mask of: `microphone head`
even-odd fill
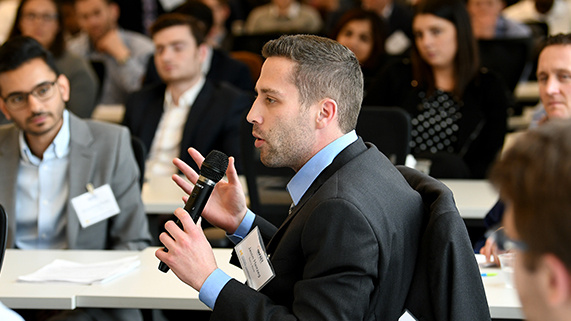
[[[228,166],[228,156],[224,153],[220,151],[216,150],[212,150],[206,157],[202,164],[201,169],[200,175],[204,176],[204,177],[217,183],[224,176]]]

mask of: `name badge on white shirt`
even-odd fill
[[[238,256],[242,268],[246,276],[248,285],[255,290],[258,291],[272,279],[274,278],[275,274],[267,255],[258,227],[255,227],[242,241],[235,246],[235,250]]]
[[[105,184],[105,185],[76,197],[71,200],[71,202],[78,216],[82,228],[85,228],[108,218],[112,216],[117,215],[120,211],[119,207],[109,184]]]

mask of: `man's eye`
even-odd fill
[[[24,95],[14,95],[12,96],[11,96],[7,99],[12,103],[16,103],[14,104],[21,103],[23,100],[24,102]]]
[[[37,88],[36,93],[37,95],[41,97],[41,96],[45,96],[48,92],[50,88],[49,86],[44,86]]]

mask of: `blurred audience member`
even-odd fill
[[[81,119],[65,109],[65,102],[69,97],[69,80],[57,71],[52,55],[32,37],[17,36],[8,40],[0,49],[0,109],[13,124],[0,126],[0,179],[3,183],[0,187],[0,203],[5,206],[8,217],[7,247],[22,249],[46,249],[141,250],[150,245],[151,239],[142,201],[139,180],[140,174],[133,154],[129,132],[126,128],[107,123]],[[57,316],[50,320],[118,320],[133,321],[142,320],[141,311],[133,309],[111,309],[84,308],[64,311],[53,311]],[[96,211],[84,216],[89,211],[84,200],[89,197],[89,203]],[[33,316],[46,311],[40,310],[26,310]],[[25,320],[36,320],[25,315]],[[89,193],[93,187],[94,195]]]
[[[61,0],[59,1],[61,8],[63,22],[64,36],[67,41],[68,41],[81,33],[81,29],[77,21],[74,4],[75,0]]]
[[[362,0],[362,7],[366,10],[370,10],[376,13],[383,18],[388,27],[387,38],[385,41],[385,51],[391,55],[406,55],[407,51],[410,47],[413,39],[412,26],[412,21],[413,11],[408,7],[393,0]]]
[[[383,48],[386,31],[382,20],[376,13],[357,8],[347,12],[341,17],[333,31],[331,38],[336,40],[341,44],[349,48],[356,56],[363,72],[365,83],[365,95],[372,79],[378,72],[387,58],[384,54],[384,48]]]
[[[244,113],[252,103],[248,95],[233,87],[224,83],[216,83],[206,79],[201,71],[201,66],[206,58],[207,46],[204,42],[206,33],[199,21],[188,15],[173,13],[163,15],[152,25],[151,32],[156,49],[155,56],[155,64],[163,82],[152,86],[147,86],[129,97],[123,122],[131,131],[133,135],[141,138],[149,151],[146,169],[146,176],[175,174],[179,171],[172,163],[173,158],[178,157],[185,161],[192,161],[186,149],[191,145],[204,154],[216,149],[236,158],[237,164],[240,165],[240,128]]]
[[[545,23],[548,28],[548,35],[554,35],[560,33],[567,33],[571,31],[571,4],[566,0],[520,0],[520,1],[504,9],[503,13],[506,18],[524,23],[533,22],[538,22]]]
[[[490,39],[513,38],[526,38],[531,36],[531,29],[526,25],[504,17],[502,14],[505,4],[504,0],[467,0],[467,8],[470,15],[472,27],[474,35],[477,39]]]
[[[173,0],[169,1],[157,0],[115,0],[120,9],[120,11],[126,13],[119,16],[118,23],[122,28],[139,33],[149,35],[149,28],[159,15],[169,11],[184,1],[185,0]]]
[[[10,31],[14,21],[17,9],[19,5],[20,0],[2,0],[0,3],[0,44],[7,40]]]
[[[469,17],[464,4],[461,0],[422,0],[417,4],[413,22],[413,29],[415,36],[415,44],[412,51],[412,58],[390,66],[380,76],[368,94],[365,104],[377,106],[397,106],[403,108],[410,113],[412,120],[412,137],[410,144],[412,154],[418,158],[431,160],[430,175],[441,178],[449,177],[484,178],[488,168],[502,147],[506,130],[507,109],[509,102],[508,91],[501,79],[494,74],[478,68],[478,55]]]
[[[320,33],[323,25],[322,19],[317,10],[310,6],[299,2],[296,0],[271,0],[271,2],[253,9],[250,13],[245,23],[244,30],[245,34],[264,34],[281,33],[285,34],[304,33],[315,34]]]
[[[557,120],[530,130],[520,136],[513,146],[506,151],[494,166],[489,179],[497,186],[506,205],[506,211],[503,221],[507,238],[500,244],[515,253],[514,276],[514,286],[517,290],[526,320],[532,321],[547,320],[558,321],[571,320],[571,234],[571,199],[568,194],[571,189],[571,122],[567,120]]]
[[[228,53],[221,49],[217,48],[213,48],[208,43],[204,43],[207,50],[205,60],[202,64],[202,71],[208,79],[217,82],[226,82],[239,89],[249,92],[253,92],[254,85],[247,65],[230,57]],[[214,22],[212,10],[202,2],[191,0],[174,9],[173,12],[192,16],[204,24],[207,34],[209,34]],[[162,81],[157,72],[155,64],[155,60],[152,55],[147,63],[146,72],[144,79],[145,86],[151,84],[159,83]]]
[[[70,80],[70,97],[65,107],[81,118],[90,118],[98,100],[98,83],[97,76],[87,62],[82,58],[68,51],[66,45],[62,12],[61,7],[56,0],[22,0],[18,9],[14,25],[11,32],[10,37],[21,35],[32,37],[53,54],[58,70]]]
[[[82,34],[70,41],[68,46],[71,51],[90,60],[101,63],[104,67],[102,74],[102,86],[100,102],[104,104],[124,104],[128,94],[137,90],[141,87],[146,64],[154,49],[152,42],[149,38],[141,34],[126,30],[120,29],[117,23],[120,14],[118,5],[111,0],[75,0],[75,6],[78,22],[82,30]]]
[[[228,0],[199,0],[211,9],[213,17],[213,23],[207,35],[207,43],[214,48],[218,48],[231,52],[233,43],[232,34],[227,29],[226,24],[231,13],[231,9]]]
[[[567,34],[560,34],[548,37],[542,50],[539,55],[537,74],[539,89],[540,99],[544,109],[544,116],[539,122],[540,125],[554,119],[571,119],[571,33]],[[500,201],[489,211],[485,218],[485,223],[488,228],[495,228],[502,221],[505,205]],[[483,240],[475,245],[475,250],[485,255],[488,262],[490,262],[492,256],[496,256],[497,252],[497,248],[493,237],[488,237],[485,241],[484,246],[480,248]],[[495,262],[499,262],[496,257]]]

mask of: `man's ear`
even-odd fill
[[[202,64],[204,63],[207,57],[208,50],[208,46],[205,41],[202,44],[198,45],[197,49],[198,51],[198,56],[199,60],[201,63]]]
[[[11,117],[8,111],[5,103],[3,99],[0,99],[0,109],[1,111],[4,115],[6,119],[11,120]]]
[[[60,74],[56,80],[57,88],[60,92],[61,95],[64,102],[68,102],[69,101],[70,93],[70,84],[68,79],[65,75],[61,74]]]
[[[337,102],[334,100],[329,98],[325,98],[318,103],[319,108],[316,117],[316,127],[320,129],[325,127],[337,118],[338,109]]]
[[[547,296],[545,299],[548,304],[553,307],[566,304],[571,301],[571,279],[570,272],[562,261],[556,256],[552,254],[546,254],[541,257],[540,265],[539,268],[542,269],[542,273],[546,273],[545,283]]]

